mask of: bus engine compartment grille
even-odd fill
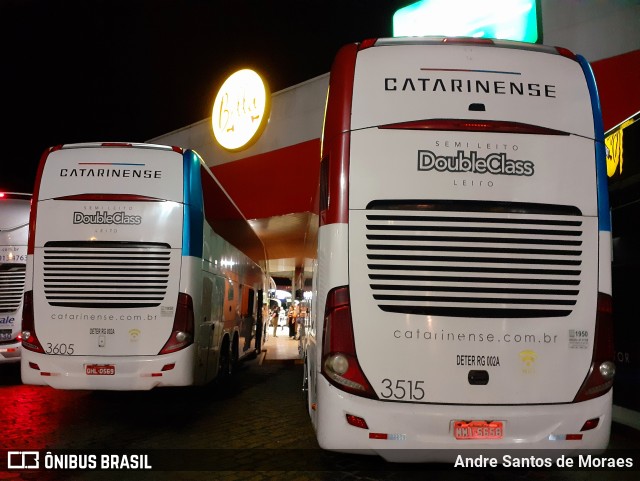
[[[24,264],[11,264],[0,264],[0,312],[9,312],[17,310],[22,299],[25,282],[25,276],[26,268]]]
[[[159,306],[166,295],[169,277],[171,254],[170,245],[161,243],[121,242],[82,242],[58,241],[45,243],[43,258],[44,290],[47,301],[51,306],[87,308],[138,308]]]
[[[369,282],[373,297],[380,309],[387,312],[456,317],[487,318],[521,318],[562,317],[570,315],[578,299],[583,269],[583,220],[578,209],[573,207],[533,204],[503,204],[495,202],[474,203],[466,202],[425,202],[375,201],[368,206],[366,214],[366,252]]]

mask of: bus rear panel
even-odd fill
[[[159,385],[187,385],[193,382],[192,366],[193,346],[181,349],[176,345],[171,346],[174,321],[184,310],[180,289],[181,275],[186,274],[182,259],[183,227],[185,206],[183,196],[183,154],[170,148],[151,148],[76,144],[52,150],[41,163],[34,200],[37,204],[31,216],[32,236],[30,241],[24,330],[31,334],[23,340],[26,354],[22,367],[23,382],[30,384],[45,384],[66,389],[147,389]]]
[[[28,226],[31,194],[0,192],[0,364],[19,362],[21,353],[21,328],[22,304],[25,279],[27,252]]]
[[[466,448],[524,448],[601,449],[607,446],[611,420],[610,235],[601,124],[595,84],[585,61],[561,49],[506,42],[389,39],[343,47],[333,66],[325,124],[320,195],[317,272],[317,343],[310,343],[311,414],[322,448],[377,453],[394,461],[451,460],[451,454]]]

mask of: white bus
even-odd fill
[[[147,390],[157,386],[181,386],[206,383],[217,376],[228,376],[239,359],[256,354],[256,335],[262,322],[262,307],[266,278],[262,266],[266,256],[261,241],[195,151],[147,144],[96,143],[65,145],[49,149],[42,157],[36,181],[30,222],[23,329],[22,379],[25,384],[45,384],[61,389]]]
[[[587,61],[564,49],[505,41],[427,37],[399,39],[375,39],[342,47],[332,65],[322,144],[317,252],[313,273],[313,311],[306,348],[305,382],[308,386],[308,408],[321,448],[377,454],[394,461],[448,461],[462,449],[519,448],[604,449],[610,434],[613,364],[611,329],[610,228],[602,122],[594,79]]]
[[[16,363],[20,361],[21,345],[21,329],[22,303],[25,280],[29,215],[31,194],[6,192],[0,192],[0,364],[7,363]]]

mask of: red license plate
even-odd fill
[[[502,421],[454,421],[454,437],[459,440],[475,439],[502,439],[504,434],[504,427]]]
[[[115,375],[115,365],[85,365],[86,375]]]

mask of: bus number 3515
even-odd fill
[[[422,386],[424,385],[424,381],[401,380],[393,380],[386,378],[382,380],[384,388],[379,394],[385,399],[394,398],[400,400],[410,400],[417,401],[422,400],[425,396],[425,392]]]

